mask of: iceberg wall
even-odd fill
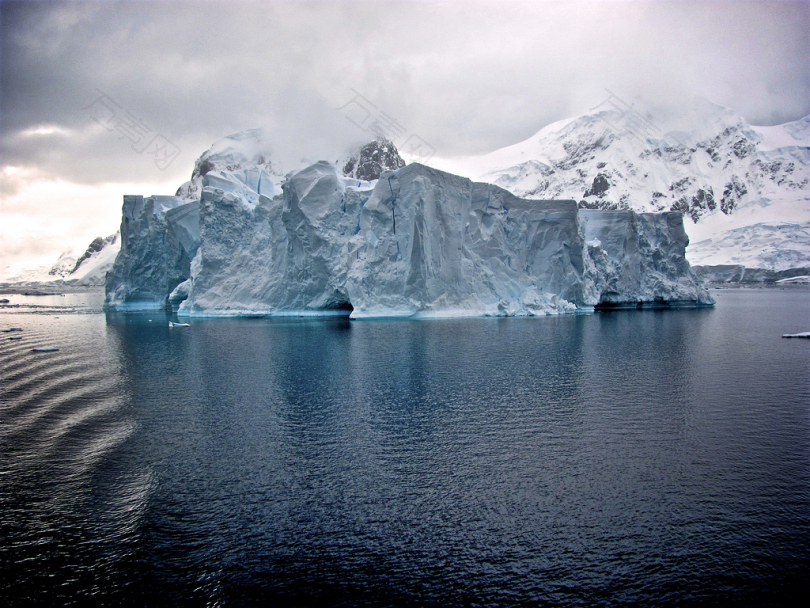
[[[204,179],[200,212],[200,247],[187,288],[188,296],[179,306],[178,314],[210,316],[241,314],[326,314],[330,311],[350,311],[346,286],[348,240],[356,230],[361,207],[371,192],[347,188],[347,183],[358,185],[358,180],[345,178],[329,163],[319,162],[290,177],[282,186],[282,193],[272,198],[260,195],[255,205],[236,193],[210,187]]]
[[[684,228],[683,217],[679,212],[637,213],[631,210],[596,210],[580,209],[579,216],[584,233],[591,270],[589,274],[590,301],[600,308],[688,305],[694,303],[700,305],[712,304],[713,300],[691,269],[685,257],[685,251],[689,240]]]
[[[335,164],[322,161],[288,175],[279,188],[263,190],[258,179],[245,179],[246,171],[211,170],[201,177],[199,202],[177,197],[125,197],[121,231],[122,248],[106,283],[108,309],[173,308],[181,316],[288,315],[349,315],[353,317],[523,315],[558,314],[580,309],[710,304],[714,301],[693,274],[684,255],[688,241],[680,213],[582,210],[571,200],[545,201],[520,198],[497,186],[477,182],[415,163],[383,174],[371,182],[345,176]]]
[[[573,201],[531,201],[515,197],[505,190],[416,164],[412,164],[400,170],[383,174],[360,214],[359,233],[352,238],[348,290],[355,317],[400,315],[509,314],[542,314],[573,309],[582,298],[582,243],[577,220],[577,204]]]
[[[178,284],[190,277],[190,263],[199,245],[199,213],[200,203],[173,196],[155,196],[149,197],[124,195],[121,229],[121,247],[112,269],[107,275],[105,305],[109,309],[128,310],[161,309],[167,307],[169,295]]]

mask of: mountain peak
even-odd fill
[[[363,146],[352,155],[342,168],[344,176],[366,181],[377,180],[385,170],[395,170],[405,166],[405,162],[392,142],[382,137],[377,137],[376,139]]]

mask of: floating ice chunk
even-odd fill
[[[810,339],[810,331],[808,332],[804,332],[792,334],[784,334],[783,333],[782,338],[806,338]]]
[[[776,281],[776,283],[781,284],[804,283],[810,283],[810,275],[803,275],[801,276],[797,276],[779,280]]]

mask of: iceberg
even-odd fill
[[[377,141],[364,147],[345,164],[320,161],[292,171],[276,183],[243,158],[237,165],[196,167],[192,182],[181,188],[180,196],[124,196],[120,252],[107,278],[105,307],[112,310],[163,309],[175,311],[179,317],[340,315],[354,318],[549,315],[616,307],[704,306],[714,303],[684,257],[688,240],[680,212],[645,213],[580,209],[575,200],[536,200],[521,198],[496,185],[482,183],[416,163],[405,166],[391,142]],[[228,157],[235,157],[234,142],[251,141],[251,155],[269,166],[269,158],[256,152],[252,138],[228,137]],[[199,190],[199,200],[187,198]]]

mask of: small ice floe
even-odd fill
[[[810,283],[810,275],[803,275],[783,279],[775,281],[778,284],[795,284]]]
[[[810,331],[806,332],[804,332],[792,334],[784,334],[783,333],[782,338],[805,338],[810,339]]]
[[[190,327],[190,324],[186,323],[181,323],[169,321],[169,327],[171,328],[175,328]]]
[[[32,349],[33,352],[55,352],[59,350],[58,348],[54,347],[37,347]]]

